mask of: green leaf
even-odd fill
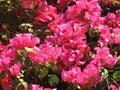
[[[50,64],[50,68],[54,71],[57,69],[56,64],[52,63]]]
[[[108,76],[108,70],[106,69],[104,69],[104,78],[107,78]]]
[[[50,85],[51,86],[55,86],[59,83],[59,79],[56,75],[52,74],[48,75],[48,82]]]
[[[25,47],[26,52],[33,52],[33,49],[31,48]]]
[[[104,69],[104,71],[102,73],[104,79],[106,79],[107,78],[109,74],[107,69]]]
[[[30,57],[26,57],[24,62],[25,66],[27,66],[31,64],[31,62],[29,58]]]
[[[16,90],[19,90],[19,87],[23,84],[19,83],[16,88]]]
[[[50,67],[50,64],[45,64],[46,67]]]
[[[17,89],[15,90],[19,90],[18,89],[21,83],[16,79],[14,81],[14,87]]]
[[[17,50],[17,54],[19,55],[22,55],[22,50]]]
[[[89,36],[92,37],[98,36],[99,34],[99,32],[96,28],[95,30],[91,28],[89,32]]]
[[[24,86],[25,90],[27,90],[28,86],[28,83],[23,80],[24,79],[19,79],[20,83],[19,82],[19,86],[22,84]]]
[[[41,78],[41,79],[45,77],[47,74],[48,76],[48,68],[46,67],[44,67],[40,69],[39,78]]]
[[[23,87],[24,85],[25,90],[29,90],[27,89],[28,87],[28,83],[24,81],[25,82],[22,82]]]
[[[39,72],[41,67],[39,64],[35,64],[33,65],[36,72]]]
[[[54,72],[57,68],[57,67],[55,63],[48,63],[50,64],[46,64],[46,68],[47,67],[53,70]]]
[[[114,72],[112,78],[113,76],[113,79],[117,80],[119,76],[120,72],[118,71],[116,71]]]
[[[31,64],[31,62],[29,58],[30,57],[22,57],[22,63],[24,67],[25,65],[25,67]]]
[[[24,89],[24,90],[28,90],[28,84],[25,80],[24,82],[24,78],[23,80],[20,76],[17,76],[18,82],[19,82],[16,88],[17,88],[18,90],[19,86],[23,85]]]

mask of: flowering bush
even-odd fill
[[[0,90],[111,90],[120,90],[120,0],[58,0],[0,0],[0,62]]]

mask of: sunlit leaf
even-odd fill
[[[22,50],[17,50],[17,54],[19,55],[22,55]]]
[[[112,76],[113,78],[113,79],[117,80],[119,76],[120,71],[119,73],[119,71],[115,71]]]
[[[103,77],[103,79],[106,79],[107,78],[109,74],[107,69],[104,69],[102,73],[101,73]]]
[[[31,48],[25,47],[26,52],[33,52],[33,49]]]

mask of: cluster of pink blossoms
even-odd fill
[[[10,41],[8,45],[4,46],[0,43],[0,48],[1,52],[0,57],[0,72],[4,72],[7,73],[5,77],[0,81],[2,86],[4,90],[12,90],[12,81],[13,83],[11,76],[18,76],[22,67],[22,60],[16,57],[20,56],[25,57],[29,57],[32,63],[38,62],[42,65],[45,65],[51,63],[51,62],[56,64],[59,70],[61,70],[61,76],[63,81],[65,82],[74,83],[78,83],[82,89],[88,89],[94,86],[99,83],[102,79],[103,77],[100,72],[101,71],[106,67],[108,68],[112,68],[116,63],[118,59],[118,56],[116,55],[111,54],[111,48],[108,47],[108,45],[118,44],[119,46],[120,42],[120,10],[118,10],[114,13],[109,13],[105,16],[102,17],[101,14],[102,10],[99,4],[99,0],[58,0],[56,5],[48,5],[47,1],[45,0],[18,0],[23,4],[21,5],[25,8],[33,9],[36,4],[35,17],[36,22],[41,23],[47,23],[50,29],[46,31],[52,33],[52,34],[48,36],[43,40],[45,41],[40,42],[39,38],[38,38],[31,34],[25,33],[27,34],[17,34],[14,38],[10,39]],[[89,45],[88,40],[87,33],[91,32],[91,31],[99,33],[99,40],[95,42],[98,44],[93,48]],[[57,87],[56,89],[44,88],[41,86],[35,85],[33,84],[29,84],[28,89],[31,90],[57,90]],[[57,11],[59,10],[66,6],[69,3],[74,3],[74,4],[67,7],[66,11],[61,13],[61,12]],[[91,50],[94,49],[93,51]]]

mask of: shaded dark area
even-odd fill
[[[108,14],[106,13],[112,12],[110,13],[115,13],[117,9],[118,11],[120,8],[120,2],[119,2],[112,4],[113,3],[106,5],[101,2],[99,3],[102,9],[102,15],[100,16],[106,16]]]

